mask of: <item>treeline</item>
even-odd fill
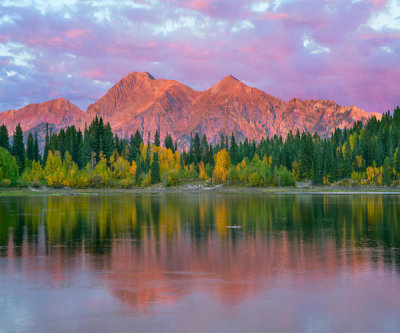
[[[55,134],[47,129],[43,154],[39,154],[38,136],[29,133],[25,146],[23,140],[23,133],[20,124],[15,128],[11,145],[6,125],[0,126],[0,181],[3,186],[14,185],[26,186],[31,185],[45,185],[57,187],[124,187],[145,186],[162,182],[167,186],[174,186],[183,181],[199,179],[222,183],[256,186],[295,186],[296,181],[310,181],[314,184],[369,185],[400,185],[400,108],[396,107],[392,115],[388,112],[383,115],[381,121],[373,117],[364,125],[359,121],[350,129],[336,129],[330,138],[324,139],[310,133],[290,132],[284,141],[282,137],[264,138],[258,142],[247,140],[238,143],[234,135],[229,136],[221,135],[219,142],[215,145],[210,144],[204,134],[201,138],[197,132],[190,139],[189,149],[178,152],[178,143],[169,135],[161,142],[158,130],[151,138],[149,133],[145,139],[138,130],[129,139],[121,138],[113,134],[111,127],[96,117],[89,126],[82,131],[72,126]]]

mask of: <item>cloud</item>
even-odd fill
[[[0,3],[0,110],[22,107],[25,104],[62,96],[83,108],[103,95],[110,86],[131,71],[147,71],[159,78],[176,79],[197,89],[206,89],[226,75],[230,74],[277,97],[287,100],[294,97],[333,99],[343,105],[357,105],[369,111],[385,111],[400,103],[397,88],[400,83],[400,34],[397,1],[369,0],[338,1],[324,0],[255,0],[251,1],[227,0],[129,0],[117,1],[105,0],[16,1],[5,0]]]

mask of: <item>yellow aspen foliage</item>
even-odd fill
[[[219,182],[226,182],[227,173],[231,166],[231,163],[230,158],[228,152],[224,149],[223,149],[219,151],[215,157],[215,169],[214,169],[212,177],[214,181]]]
[[[241,162],[242,163],[238,163],[236,167],[237,172],[238,171],[241,171],[245,169],[246,167],[246,162],[244,158]]]
[[[54,187],[61,187],[64,176],[62,172],[62,162],[59,151],[49,151],[44,171],[45,173],[45,177],[47,181],[49,186]]]
[[[98,163],[96,165],[93,171],[91,179],[92,183],[92,186],[99,187],[97,186],[102,186],[106,185],[110,181],[112,177],[112,173],[110,169],[107,164],[107,161],[104,155],[105,154],[100,153],[100,159]]]
[[[118,179],[119,180],[129,178],[133,177],[132,176],[131,171],[130,173],[131,164],[121,156],[117,156],[115,160],[111,155],[110,162],[112,166],[112,175],[114,179]]]
[[[361,156],[359,155],[358,154],[355,158],[355,165],[356,169],[360,170],[361,169],[363,164],[363,160]]]
[[[43,180],[45,179],[44,174],[44,172],[40,162],[38,161],[32,161],[32,165],[23,172],[22,178],[26,181],[38,181]]]
[[[205,171],[205,166],[203,161],[202,160],[199,164],[199,176],[201,180],[207,180],[207,175]]]
[[[79,171],[78,167],[76,163],[72,161],[72,157],[67,150],[65,157],[62,167],[62,174],[63,178],[61,180],[62,185],[68,187],[77,187],[78,183],[78,175]]]
[[[352,152],[354,149],[355,144],[358,138],[358,137],[357,133],[353,133],[355,134],[351,134],[349,138],[349,142],[351,147]]]
[[[132,161],[130,166],[129,169],[129,173],[133,176],[135,175],[137,168],[137,163],[134,161]]]
[[[263,161],[267,166],[271,166],[272,164],[272,156],[267,156],[267,155],[263,157]]]
[[[383,185],[383,167],[379,167],[374,166],[370,167],[367,167],[366,172],[366,181],[368,185],[379,185],[379,186]]]
[[[171,149],[167,148],[163,148],[157,147],[160,151],[159,158],[160,168],[160,172],[161,176],[168,171],[177,170],[179,169],[180,165],[179,153],[173,153]]]

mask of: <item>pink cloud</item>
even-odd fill
[[[34,6],[20,7],[6,7],[0,4],[0,11],[19,17],[12,23],[2,24],[0,40],[3,45],[9,45],[11,55],[0,56],[0,110],[21,107],[26,101],[35,102],[46,100],[57,86],[58,93],[85,109],[88,104],[105,93],[107,86],[98,82],[115,82],[131,71],[148,71],[156,77],[176,79],[196,89],[205,89],[226,75],[231,74],[277,97],[287,100],[294,97],[333,99],[343,105],[354,104],[371,111],[385,111],[400,103],[397,88],[400,84],[400,35],[394,31],[374,31],[366,25],[371,17],[387,3],[381,0],[350,2],[303,0],[282,3],[273,10],[271,5],[265,14],[252,11],[252,1],[226,0],[163,0],[153,7],[151,2],[142,0],[143,8],[133,8],[118,2],[106,7],[111,21],[95,19],[99,9],[88,2],[78,2],[69,8],[44,13]],[[14,60],[14,54],[24,54],[30,55],[24,60],[29,66]],[[304,45],[304,37],[313,42],[307,49]],[[17,72],[20,76],[7,77],[9,71]],[[317,53],[318,47],[328,51]]]
[[[83,29],[73,29],[65,32],[65,36],[69,38],[76,38],[83,37],[87,36],[90,32],[89,30]]]

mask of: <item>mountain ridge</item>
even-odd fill
[[[350,127],[356,121],[366,122],[372,115],[380,119],[380,114],[367,112],[355,106],[342,107],[332,100],[321,100],[317,99],[305,100],[294,98],[286,102],[254,87],[250,87],[230,74],[226,76],[207,90],[197,91],[175,80],[157,79],[148,72],[131,72],[115,84],[100,98],[88,106],[86,113],[64,98],[60,98],[41,103],[29,104],[18,110],[10,110],[0,113],[0,124],[4,123],[11,132],[19,121],[24,131],[30,130],[43,123],[50,123],[59,128],[74,125],[82,129],[96,117],[103,117],[105,122],[109,122],[114,132],[123,137],[133,134],[138,129],[143,134],[159,131],[162,138],[169,134],[182,146],[187,146],[191,133],[198,132],[207,136],[210,142],[217,142],[221,134],[229,135],[233,132],[240,141],[246,138],[259,140],[263,137],[278,135],[285,137],[292,130],[315,132],[322,136],[327,136],[337,127],[341,128]]]

